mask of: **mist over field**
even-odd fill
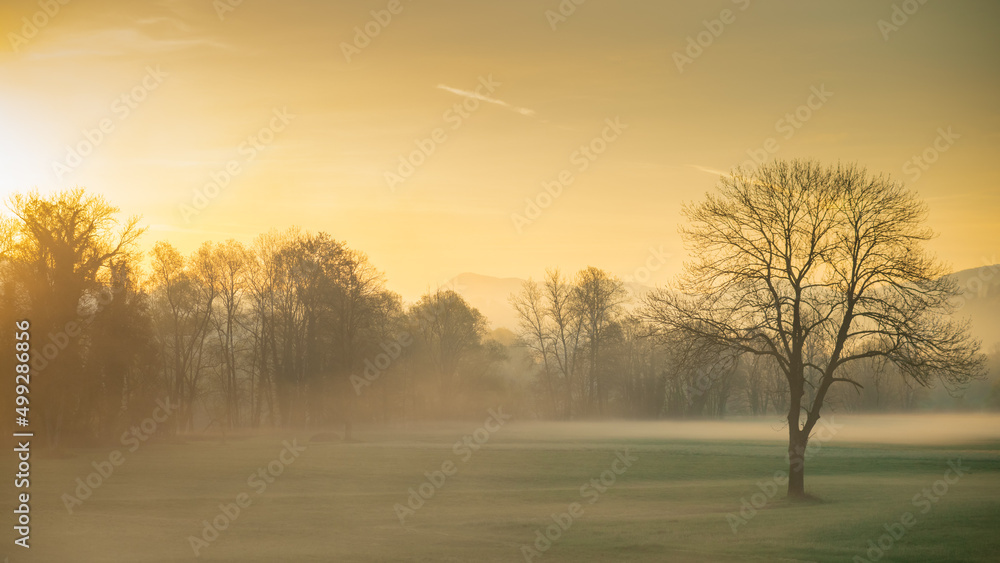
[[[995,160],[1000,148],[1000,3],[979,0],[679,1],[223,0],[6,0],[0,3],[0,368],[7,376],[0,389],[0,562],[588,562],[592,561],[771,562],[997,561],[1000,544],[1000,207]]]
[[[637,439],[709,441],[783,441],[788,438],[784,433],[784,421],[773,417],[737,417],[715,421],[673,421],[651,422],[616,421],[523,423],[511,428],[510,433],[528,441],[533,436],[544,436],[546,440],[594,440]],[[1000,440],[1000,417],[995,414],[949,414],[934,413],[914,415],[897,414],[875,415],[830,414],[827,422],[838,444],[856,443],[936,446],[964,444],[994,444]]]
[[[104,448],[78,450],[74,456],[44,457],[36,462],[34,515],[47,529],[37,537],[31,560],[13,554],[10,560],[247,561],[533,560],[578,561],[609,553],[618,560],[763,561],[782,559],[841,561],[866,556],[869,546],[909,512],[915,522],[900,539],[881,540],[888,560],[960,559],[989,561],[996,550],[997,501],[1000,485],[996,415],[836,416],[832,432],[820,434],[808,454],[810,488],[819,499],[808,503],[789,502],[779,490],[786,467],[779,423],[774,418],[683,422],[506,422],[477,449],[468,448],[484,421],[359,426],[353,443],[310,439],[309,431],[275,430],[150,443],[133,454],[107,478],[93,477],[110,453]],[[85,495],[91,484],[90,496],[66,510],[66,495]],[[287,445],[302,450],[283,457]],[[249,504],[235,509],[241,493]],[[957,478],[952,464],[965,473]]]

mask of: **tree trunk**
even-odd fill
[[[564,372],[565,376],[566,392],[566,420],[572,420],[573,416],[573,403],[572,380],[568,367]]]
[[[808,439],[808,435],[801,431],[797,426],[790,426],[788,454],[789,460],[788,487],[787,495],[791,499],[800,499],[805,497],[804,484],[804,466],[806,446]]]

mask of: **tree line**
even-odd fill
[[[751,314],[752,301],[726,301],[708,285],[656,290],[638,296],[617,277],[591,266],[569,276],[550,268],[540,282],[529,280],[509,299],[519,321],[515,332],[491,328],[488,320],[451,288],[435,288],[409,305],[387,287],[385,277],[364,254],[327,234],[292,229],[261,234],[247,245],[237,241],[207,242],[187,256],[163,240],[144,253],[138,249],[144,233],[138,217],[125,217],[104,198],[76,189],[51,195],[34,192],[12,196],[0,228],[0,316],[7,323],[0,340],[13,351],[15,320],[31,320],[31,419],[51,445],[109,440],[150,415],[158,401],[169,400],[175,409],[167,425],[171,432],[187,433],[281,426],[339,428],[349,440],[353,423],[476,416],[499,404],[522,417],[568,419],[592,417],[681,418],[787,413],[793,401],[814,400],[820,390],[826,403],[850,411],[914,408],[927,400],[927,392],[898,375],[946,373],[958,384],[979,370],[974,354],[949,371],[943,363],[924,370],[871,353],[837,373],[854,384],[830,389],[807,372],[801,384],[788,377],[787,359],[757,347],[773,319],[767,311]],[[794,360],[815,367],[830,355],[828,340],[802,338]],[[741,312],[763,324],[746,334],[720,324],[722,311]],[[807,317],[819,328],[818,307],[836,307],[829,294],[810,287],[805,291],[818,297]],[[795,276],[781,287],[779,314],[795,303]],[[762,289],[745,282],[739,288],[760,300]],[[954,351],[965,350],[954,332]],[[888,316],[893,312],[877,308],[870,314]],[[803,386],[797,399],[789,383]]]
[[[176,433],[272,426],[342,426],[349,437],[352,421],[459,416],[494,404],[491,396],[510,392],[496,365],[505,360],[505,347],[489,336],[487,320],[454,291],[439,287],[408,307],[386,287],[383,275],[358,251],[324,233],[308,233],[297,229],[261,234],[249,246],[233,240],[220,243],[207,242],[187,257],[167,242],[156,242],[146,257],[137,248],[143,232],[137,217],[119,218],[119,210],[100,197],[79,189],[48,196],[35,192],[12,197],[4,224],[0,286],[3,318],[11,328],[15,320],[31,321],[31,418],[53,445],[114,438],[123,429],[148,417],[159,400],[170,400],[175,412],[167,426]],[[13,327],[1,336],[13,351]]]

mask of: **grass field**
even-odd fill
[[[520,424],[513,420],[492,433],[473,422],[357,430],[357,442],[310,442],[311,433],[281,433],[233,438],[145,444],[133,453],[121,448],[123,462],[69,514],[63,494],[74,495],[77,484],[105,462],[114,448],[76,450],[66,457],[33,459],[31,551],[5,545],[0,552],[11,561],[98,561],[155,562],[196,560],[190,537],[201,538],[198,560],[239,562],[318,561],[851,561],[909,511],[914,520],[878,561],[997,561],[1000,554],[1000,447],[998,418],[971,417],[968,436],[939,436],[896,417],[888,425],[877,419],[837,419],[844,429],[822,444],[807,461],[807,489],[818,499],[804,504],[783,500],[784,490],[767,499],[775,472],[785,469],[781,427],[775,420],[692,425],[657,423]],[[225,528],[206,542],[202,524],[223,514],[219,504],[236,506],[239,494],[246,505],[235,518],[219,517]],[[406,506],[411,489],[441,478],[423,490],[434,494],[400,523],[396,505]],[[944,488],[935,484],[958,459],[970,472]],[[765,505],[732,530],[743,499]],[[464,436],[489,439],[477,450],[453,445]],[[269,482],[247,478],[270,465],[279,475]],[[550,526],[557,540],[535,546],[537,533]],[[926,488],[937,501],[912,500]],[[281,453],[293,439],[305,450]],[[5,510],[4,521],[10,531],[11,513]]]

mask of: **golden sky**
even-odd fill
[[[368,254],[395,290],[410,299],[461,272],[536,278],[550,265],[573,271],[591,263],[625,277],[671,253],[647,283],[666,282],[684,260],[677,228],[681,203],[700,198],[723,172],[757,154],[853,161],[907,181],[931,203],[930,225],[941,234],[932,248],[959,270],[997,261],[1000,202],[998,193],[1000,2],[963,0],[810,2],[739,0],[671,2],[590,0],[474,2],[419,0],[336,1],[192,0],[129,1],[91,0],[4,0],[0,10],[0,191],[57,190],[79,185],[105,195],[127,213],[141,214],[150,229],[144,244],[166,239],[188,252],[205,240],[251,240],[258,232],[294,225],[325,232]],[[404,180],[388,178],[419,145],[430,151]],[[198,201],[194,193],[227,174],[231,179],[216,197]],[[536,219],[522,223],[528,197],[547,205]],[[76,162],[70,147],[90,153]],[[925,153],[932,165],[910,160]],[[548,198],[543,182],[560,195]]]

